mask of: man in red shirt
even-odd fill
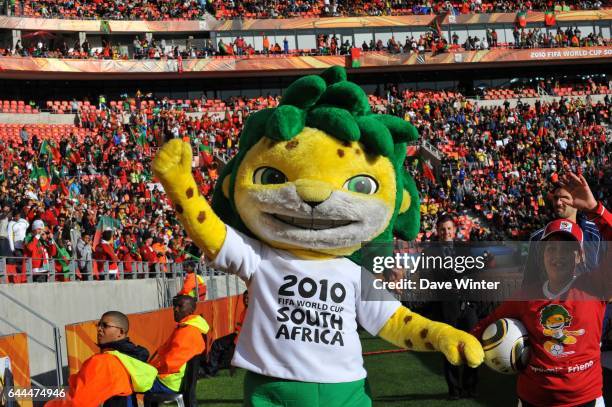
[[[96,247],[93,256],[94,260],[97,260],[97,268],[99,279],[104,281],[104,272],[108,270],[109,279],[114,280],[118,278],[118,262],[120,261],[115,252],[112,241],[113,233],[113,229],[105,229],[102,234],[102,238],[100,242]]]
[[[32,223],[32,239],[25,246],[25,252],[26,256],[31,258],[33,278],[34,282],[45,282],[48,280],[49,268],[49,259],[57,254],[57,249],[52,235],[42,220],[38,219]]]
[[[157,254],[153,248],[153,238],[149,235],[145,240],[144,244],[140,249],[140,253],[142,261],[148,263],[145,267],[148,268],[148,272],[151,273],[150,276],[154,277],[153,263],[157,263]]]
[[[124,271],[124,277],[127,279],[135,278],[134,275],[137,271],[136,266],[132,263],[136,262],[141,261],[141,257],[137,250],[133,235],[127,232],[124,237],[124,242],[119,248],[119,258],[123,261]]]

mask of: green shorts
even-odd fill
[[[270,377],[247,371],[244,383],[244,405],[250,407],[274,407],[278,406],[291,407],[372,407],[372,402],[369,385],[366,379],[343,383],[316,383],[295,381]]]

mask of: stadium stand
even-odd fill
[[[330,16],[368,16],[413,15],[449,13],[458,14],[508,12],[516,12],[521,10],[544,11],[552,8],[557,11],[584,10],[602,9],[603,2],[597,0],[591,1],[527,1],[523,2],[474,0],[459,2],[442,1],[432,2],[397,0],[390,2],[379,0],[372,1],[322,0],[303,0],[288,2],[249,0],[234,1],[216,0],[209,1],[195,0],[185,2],[139,1],[126,4],[110,0],[101,1],[87,0],[64,2],[53,0],[25,0],[11,5],[13,14],[32,17],[85,19],[98,18],[113,20],[146,20],[203,19],[208,12],[218,19],[307,18]]]
[[[307,0],[296,2],[253,1],[251,0],[235,1],[215,0],[212,4],[216,18],[224,19],[241,18],[249,19],[258,18],[285,18],[329,16],[370,16],[426,14],[436,14],[450,12],[457,14],[504,12],[514,12],[524,9],[536,11],[549,9],[552,5],[556,10],[565,11],[580,9],[598,9],[602,7],[602,1],[558,1],[554,2],[534,1],[523,2],[474,0],[459,2],[442,1],[428,2],[405,0],[399,0],[387,2],[381,0],[369,1],[355,1],[341,0],[333,1]]]
[[[206,98],[190,99],[152,98],[141,93],[133,97],[107,101],[103,96],[103,107],[112,112],[132,112],[143,109],[147,114],[156,114],[162,110],[174,109],[192,113],[218,114],[227,112],[258,110],[279,105],[280,97],[276,95],[255,98],[233,97],[227,100]],[[491,87],[477,91],[471,98],[487,100],[500,100],[526,98],[535,98],[541,95],[574,97],[592,95],[604,95],[612,93],[608,85],[607,76],[576,78],[570,80],[552,77],[528,83],[509,84],[509,86]],[[89,114],[100,109],[101,102],[74,100],[49,100],[39,104],[33,101],[13,100],[0,100],[0,113],[23,114],[33,114],[47,112],[58,114],[72,113]],[[428,101],[440,102],[450,97],[469,97],[457,91],[424,89],[414,90],[406,90],[401,94],[404,99],[416,98]],[[382,96],[369,95],[371,105],[375,108],[385,105],[388,101]],[[398,97],[397,89],[391,88],[388,96]]]
[[[2,205],[13,209],[20,202],[26,202],[25,215],[29,222],[41,217],[52,229],[58,243],[71,253],[70,229],[78,226],[85,234],[94,235],[102,216],[119,220],[121,232],[116,245],[123,255],[145,253],[149,236],[155,239],[156,253],[163,253],[167,263],[185,261],[189,244],[175,221],[172,209],[157,189],[149,171],[151,157],[164,139],[180,137],[190,141],[198,154],[195,172],[202,194],[209,197],[218,174],[214,157],[234,155],[238,133],[249,112],[278,103],[278,98],[235,98],[226,101],[144,100],[139,97],[92,106],[89,102],[75,102],[80,112],[78,125],[20,124],[0,124],[2,188],[14,192],[2,198]],[[392,89],[385,97],[369,96],[374,109],[403,117],[419,127],[422,138],[443,153],[443,172],[436,177],[419,170],[415,160],[411,168],[422,193],[422,239],[428,238],[437,214],[448,211],[459,213],[460,234],[473,240],[497,238],[524,238],[546,218],[545,185],[567,167],[586,174],[599,198],[605,202],[611,195],[604,185],[606,174],[603,170],[610,157],[611,143],[603,123],[609,124],[612,105],[610,98],[587,105],[579,99],[562,99],[533,105],[478,107],[458,92],[397,91]],[[47,106],[59,112],[71,108],[68,101],[48,101]],[[203,114],[213,110],[225,112],[220,116],[186,114],[189,106]],[[27,106],[22,102],[9,102],[8,106]]]
[[[247,57],[255,55],[277,56],[326,55],[348,55],[352,46],[347,39],[344,43],[335,35],[319,34],[316,39],[317,49],[290,49],[286,36],[282,44],[274,43],[256,48],[239,35],[231,42],[220,40],[215,46],[208,40],[200,47],[192,46],[182,47],[166,45],[166,41],[136,37],[133,42],[134,47],[131,55],[119,49],[122,44],[103,39],[100,47],[91,47],[87,41],[82,42],[76,41],[71,47],[64,41],[49,40],[38,38],[19,40],[12,48],[0,48],[0,56],[27,56],[45,58],[90,59],[157,59],[177,59],[180,55],[182,59],[221,57]],[[363,52],[384,52],[394,54],[408,54],[418,52],[430,52],[437,54],[448,51],[455,52],[500,48],[517,49],[582,47],[605,46],[612,42],[609,38],[604,37],[602,33],[590,33],[584,37],[578,28],[566,27],[558,27],[556,33],[547,33],[538,28],[530,30],[516,30],[513,43],[498,43],[493,30],[487,30],[486,37],[468,36],[464,43],[459,44],[457,36],[453,34],[450,44],[443,36],[439,39],[431,32],[414,37],[397,38],[393,36],[384,43],[381,39],[377,41],[372,40],[358,44]]]
[[[204,1],[139,1],[126,3],[109,0],[104,1],[88,0],[64,2],[52,0],[23,0],[19,6],[15,8],[14,14],[32,17],[86,19],[99,18],[113,20],[195,20],[205,17]]]

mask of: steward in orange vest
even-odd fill
[[[175,393],[179,391],[186,368],[186,363],[195,356],[203,353],[206,347],[203,335],[209,331],[209,327],[205,319],[198,315],[194,315],[196,304],[195,298],[184,295],[178,295],[173,300],[174,321],[179,324],[168,339],[157,351],[150,362],[158,371],[158,377],[150,391],[154,393]]]
[[[127,336],[129,325],[127,317],[118,311],[110,311],[103,314],[98,324],[97,338],[101,353],[92,356],[86,360],[77,374],[70,376],[68,398],[49,401],[44,407],[97,407],[101,405],[105,407],[138,407],[134,393],[148,391],[152,386],[157,374],[157,369],[146,363],[149,353],[144,347],[133,344]]]
[[[196,298],[196,290],[197,292],[197,301],[204,301],[206,296],[206,292],[207,288],[205,284],[204,280],[201,276],[194,272],[193,263],[191,262],[184,262],[184,267],[187,272],[187,275],[184,280],[183,287],[178,294],[181,295],[187,295],[191,297]],[[197,291],[196,288],[196,280],[197,282]]]

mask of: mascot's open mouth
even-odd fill
[[[310,218],[304,218],[294,217],[277,214],[267,214],[273,217],[277,220],[284,223],[301,229],[322,230],[345,226],[349,225],[357,221],[345,220],[324,219]]]
[[[384,201],[340,190],[335,191],[314,209],[299,196],[294,185],[287,185],[279,188],[256,188],[248,189],[237,195],[236,207],[240,209],[240,216],[251,231],[259,237],[269,242],[285,244],[304,249],[335,249],[354,248],[378,235],[385,227],[393,211]]]

